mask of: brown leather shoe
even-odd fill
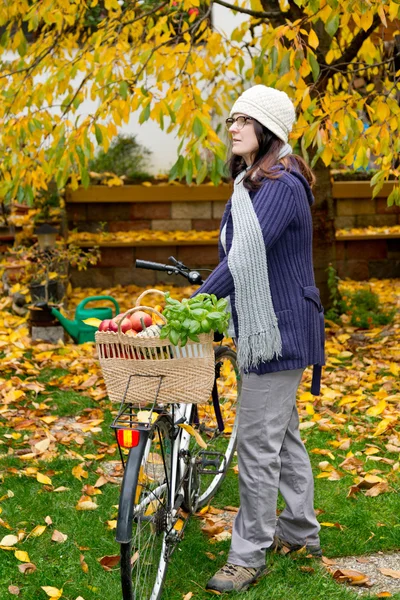
[[[216,591],[221,593],[233,591],[244,591],[262,575],[267,572],[266,566],[255,568],[241,566],[230,563],[226,563],[208,582],[205,589]]]

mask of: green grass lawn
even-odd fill
[[[85,600],[105,599],[114,600],[121,598],[118,567],[106,572],[99,563],[101,556],[118,554],[118,546],[114,540],[114,533],[106,524],[117,517],[118,486],[109,482],[100,488],[101,493],[91,498],[99,505],[96,510],[78,511],[75,507],[86,484],[93,486],[99,477],[105,461],[116,461],[118,457],[112,432],[109,428],[112,416],[108,402],[104,400],[101,405],[104,420],[100,432],[85,434],[77,443],[73,436],[57,446],[58,453],[48,461],[23,460],[17,453],[34,434],[34,430],[22,430],[16,440],[8,436],[19,433],[2,420],[0,454],[0,466],[2,477],[0,537],[25,531],[25,539],[15,547],[28,553],[30,561],[36,566],[36,572],[23,575],[18,569],[19,562],[11,550],[0,550],[0,600],[13,597],[8,590],[9,584],[20,588],[20,599],[34,600],[48,597],[40,586],[52,586],[63,590],[63,598],[74,600],[80,596]],[[339,523],[341,527],[321,527],[321,541],[325,556],[332,557],[400,549],[400,498],[398,482],[391,481],[393,491],[369,499],[361,493],[352,498],[346,497],[354,476],[348,474],[338,481],[316,478],[315,507],[320,510],[319,522]],[[193,518],[186,529],[184,539],[173,555],[167,577],[163,600],[181,600],[190,590],[198,600],[213,597],[203,589],[208,579],[225,560],[230,542],[213,543],[202,533],[200,518]],[[354,592],[336,583],[326,571],[310,560],[275,557],[270,560],[271,573],[240,597],[245,599],[268,598],[279,600],[313,599],[318,600],[355,598]],[[39,394],[35,403],[45,402],[50,408],[46,413],[67,420],[87,415],[89,410],[99,408],[99,404],[86,396],[49,387],[50,395]],[[232,469],[213,503],[214,507],[239,504],[237,476]],[[314,428],[306,432],[307,448],[330,448],[331,433]],[[27,536],[38,525],[44,525],[47,516],[53,521],[39,537]],[[82,463],[88,477],[79,481],[72,473],[72,469]],[[50,540],[55,529],[69,536],[62,544]],[[337,469],[346,456],[346,451],[335,451],[335,460],[330,462]],[[37,482],[35,469],[51,478],[51,486]],[[320,472],[318,465],[326,456],[311,454],[315,475]],[[365,439],[352,444],[352,453],[365,448]],[[43,372],[40,378],[43,382],[63,372]],[[97,456],[106,449],[114,453],[99,460],[84,458]],[[385,474],[392,467],[384,463],[376,463],[377,468]],[[26,418],[30,400],[20,404]],[[313,565],[314,573],[303,571],[301,567]],[[54,492],[60,486],[66,487],[66,491]],[[386,457],[397,458],[386,451]],[[205,552],[212,553],[215,558],[210,558]]]

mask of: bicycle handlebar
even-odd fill
[[[136,268],[140,268],[167,272],[176,272],[176,267],[170,265],[143,260],[137,259],[136,262]]]
[[[187,267],[182,263],[178,261],[173,257],[169,257],[171,261],[175,262],[175,265],[164,264],[155,262],[137,259],[135,265],[138,268],[160,271],[169,273],[170,274],[176,274],[180,275],[184,277],[188,280],[190,284],[195,285],[199,285],[203,283],[203,279],[201,275],[198,271],[192,270]]]
[[[136,268],[141,268],[146,269],[166,272],[170,274],[178,274],[186,278],[190,284],[195,285],[204,283],[201,274],[197,271],[191,270],[181,262],[177,261],[174,257],[169,257],[170,260],[176,264],[170,265],[137,259],[135,263]],[[214,332],[214,342],[221,342],[224,336],[218,332]]]

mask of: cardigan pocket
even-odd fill
[[[304,286],[302,289],[303,293],[303,297],[307,299],[312,300],[317,307],[320,312],[322,311],[322,306],[320,298],[320,293],[318,288],[314,286]]]
[[[300,353],[292,309],[276,312],[276,316],[278,320],[278,325],[281,336],[282,344],[282,356],[279,357],[279,360],[295,360],[300,358]]]
[[[304,286],[302,289],[304,298],[308,304],[307,317],[307,326],[309,337],[319,350],[319,360],[313,363],[322,365],[325,364],[325,334],[324,311],[320,298],[320,293],[318,288],[314,286]]]

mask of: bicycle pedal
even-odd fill
[[[224,472],[226,468],[226,463],[224,454],[216,452],[206,451],[201,451],[199,454],[201,460],[199,464],[198,471],[199,474],[216,475]]]

